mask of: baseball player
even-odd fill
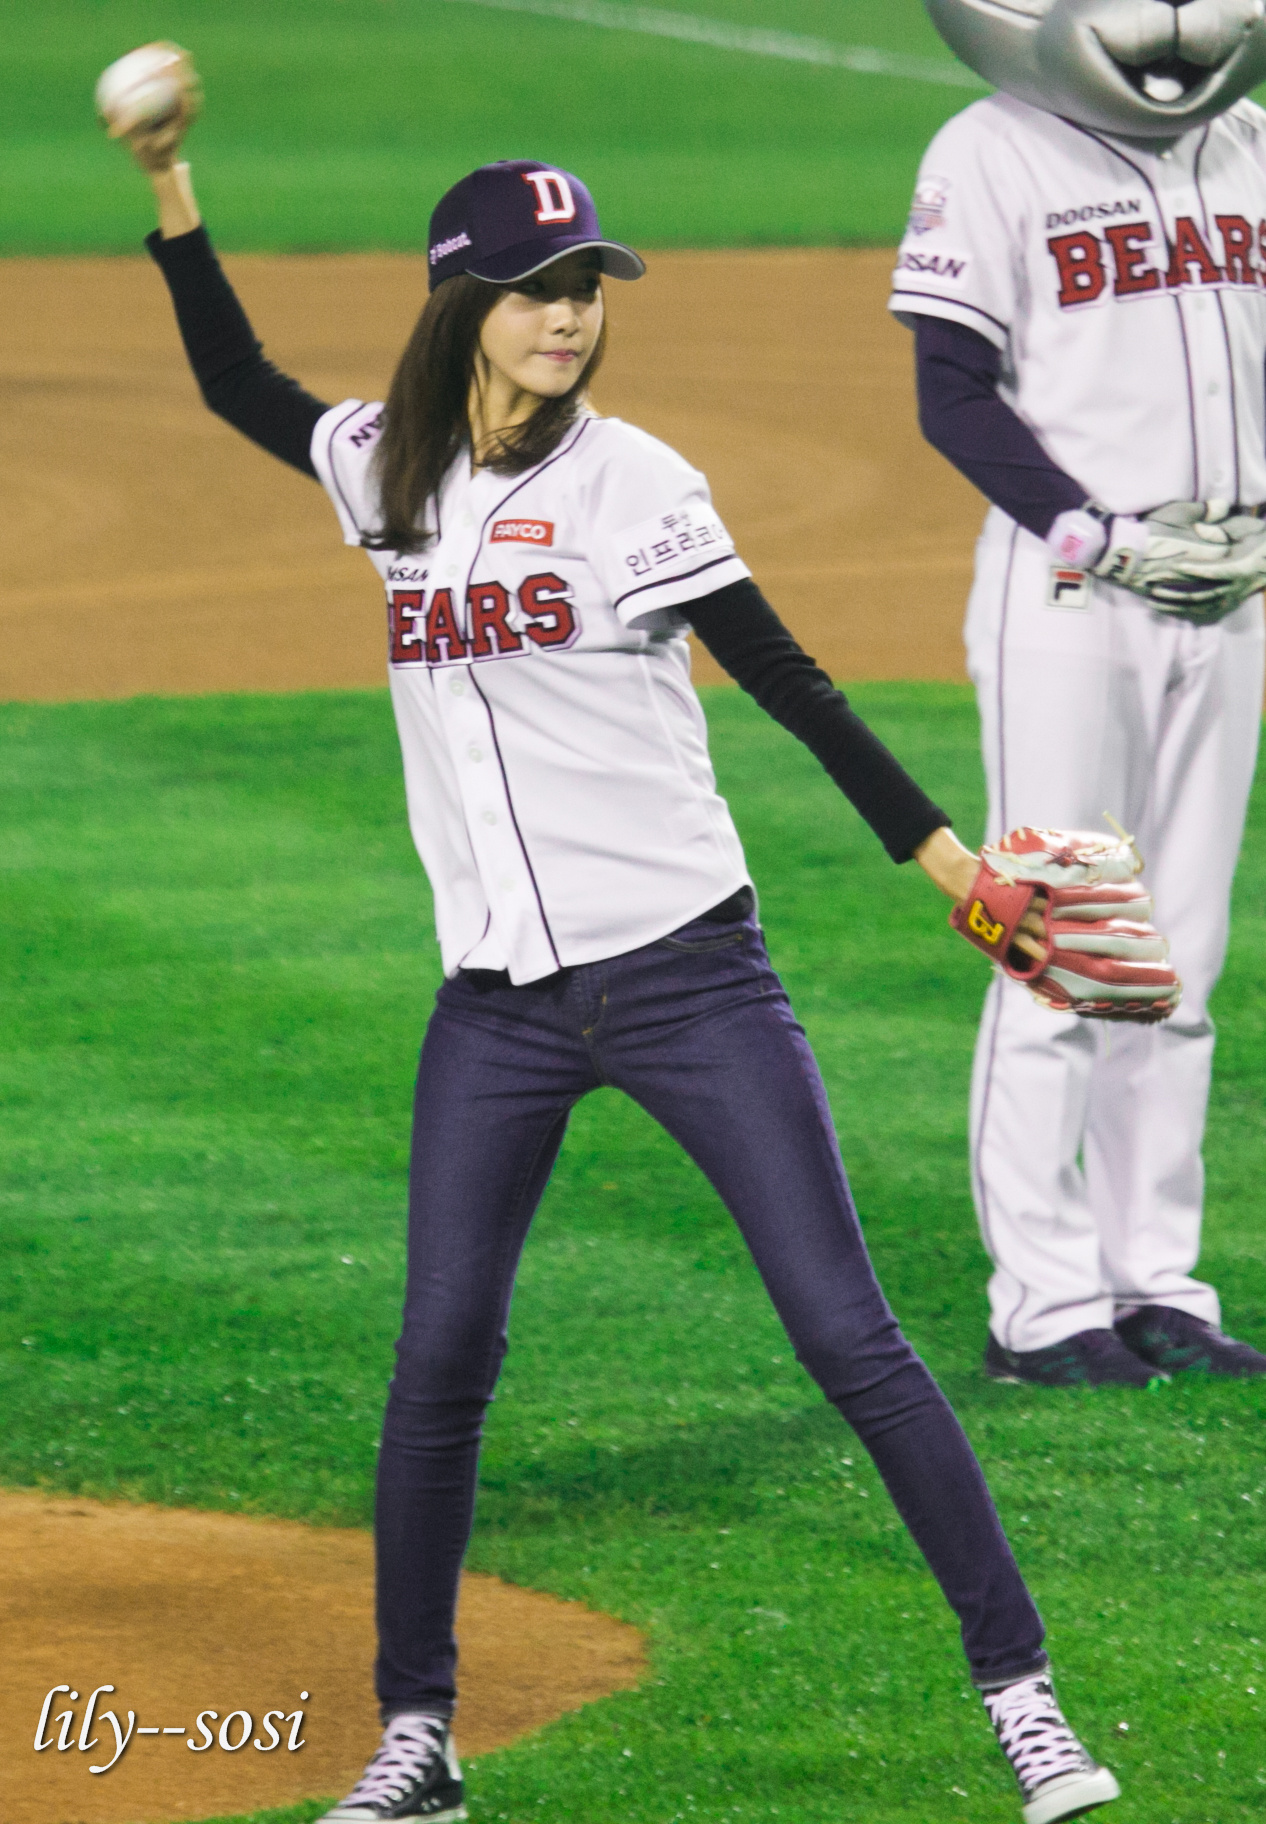
[[[1225,952],[1231,886],[1254,768],[1262,706],[1266,472],[1266,114],[1242,95],[1266,73],[1266,26],[1257,0],[927,0],[950,46],[1002,90],[951,119],[927,149],[894,276],[891,308],[915,333],[921,421],[926,434],[992,501],[980,540],[964,638],[981,714],[991,833],[1016,824],[1094,825],[1107,809],[1138,834],[1184,995],[1172,1020],[1116,1032],[1067,1016],[1050,1019],[1002,975],[988,992],[975,1058],[972,1106],[973,1185],[982,1232],[994,1265],[986,1372],[1002,1380],[1144,1384],[1160,1370],[1262,1375],[1266,1357],[1221,1332],[1217,1292],[1192,1274],[1199,1250],[1203,1182],[1201,1149],[1214,1039],[1208,1004]]]
[[[346,541],[365,547],[386,588],[391,692],[401,742],[411,829],[434,891],[445,977],[422,1049],[415,1102],[406,1305],[380,1452],[376,1521],[381,1749],[326,1824],[466,1816],[450,1724],[456,1697],[453,1609],[472,1517],[481,1422],[500,1368],[517,1259],[576,1100],[603,1083],[623,1088],[671,1132],[709,1176],[740,1226],[800,1359],[863,1440],[960,1621],[972,1673],[1023,1792],[1026,1824],[1050,1824],[1116,1797],[1117,1783],[1079,1744],[1054,1700],[1038,1619],[963,1431],[888,1310],[867,1259],[816,1064],[765,953],[743,851],[709,765],[703,716],[689,680],[688,630],[819,756],[898,861],[914,856],[956,901],[967,896],[979,868],[932,804],[790,637],[749,577],[697,471],[651,436],[590,411],[584,389],[603,351],[602,275],[632,281],[644,270],[637,254],[603,235],[589,194],[576,176],[524,159],[479,168],[440,199],[429,224],[430,295],[383,404],[319,402],[268,364],[210,246],[170,127],[130,135],[158,195],[160,230],[147,243],[169,284],[192,366],[213,409],[328,490]]]

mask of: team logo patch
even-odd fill
[[[950,187],[950,180],[938,177],[928,177],[920,180],[916,186],[906,232],[918,236],[934,230],[944,225]]]
[[[490,535],[490,542],[509,542],[530,544],[540,547],[553,545],[554,522],[526,519],[512,519],[494,522]]]
[[[1090,598],[1089,580],[1085,571],[1055,564],[1050,568],[1047,595],[1047,607],[1059,609],[1084,609],[1088,607]]]
[[[550,170],[522,173],[524,181],[532,186],[536,194],[537,206],[534,213],[536,223],[541,224],[569,222],[576,217],[576,206],[567,177],[563,173]]]
[[[967,921],[969,928],[981,938],[983,942],[992,947],[996,947],[1004,936],[1005,926],[1000,922],[990,921],[982,902],[978,899],[973,902],[968,914]]]

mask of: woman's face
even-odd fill
[[[604,308],[597,254],[592,250],[582,250],[561,258],[501,295],[484,322],[480,337],[480,351],[494,373],[516,390],[542,398],[560,397],[573,387],[590,359],[602,328]]]

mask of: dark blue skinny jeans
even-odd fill
[[[455,1699],[454,1613],[460,1568],[472,1523],[482,1422],[507,1346],[507,1319],[518,1259],[576,1101],[603,1084],[622,1089],[666,1129],[706,1174],[738,1224],[800,1361],[856,1432],[957,1616],[973,1677],[981,1686],[1027,1675],[1045,1666],[1042,1624],[1010,1551],[974,1454],[943,1394],[902,1334],[878,1286],[859,1227],[819,1071],[753,920],[717,925],[700,920],[636,951],[515,987],[503,976],[464,972],[442,984],[422,1048],[413,1127],[406,1303],[380,1453],[376,1518],[379,1650],[376,1687],[385,1715],[416,1708],[448,1713]]]

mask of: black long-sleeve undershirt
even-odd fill
[[[167,280],[188,359],[207,406],[262,447],[313,479],[317,478],[310,451],[313,428],[329,407],[267,361],[241,304],[221,266],[204,226],[190,233],[165,240],[158,230],[146,238],[146,246]]]
[[[906,862],[929,834],[952,821],[924,792],[850,705],[828,676],[797,642],[752,580],[748,579],[720,589],[682,607],[700,640],[721,666],[772,717],[804,743],[879,838],[894,861]]]
[[[1086,505],[1087,491],[1048,456],[1030,429],[996,392],[1001,370],[1001,352],[981,334],[951,320],[921,315],[913,319],[920,423],[924,436],[992,502],[1043,540],[1059,513]]]
[[[928,835],[951,822],[910,777],[785,626],[750,578],[683,605],[681,610],[713,657],[764,710],[809,748],[897,862],[905,862]],[[191,368],[209,408],[271,453],[315,479],[310,449],[314,426],[329,407],[270,364],[218,260],[204,227],[170,240],[153,233],[145,243],[167,280]]]

